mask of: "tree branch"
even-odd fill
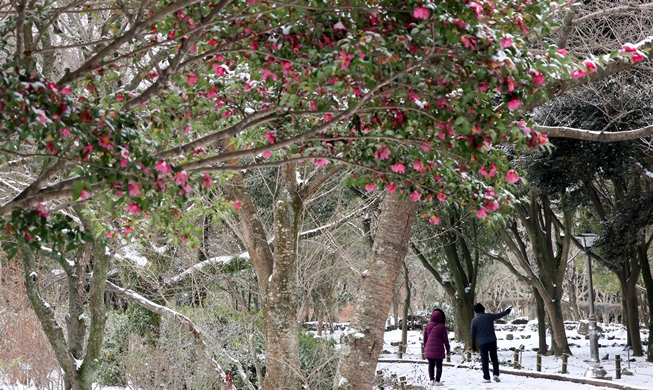
[[[653,135],[653,125],[644,127],[634,130],[614,132],[594,131],[568,127],[562,126],[547,126],[535,125],[533,129],[551,137],[569,138],[588,141],[601,142],[615,142],[632,140]]]

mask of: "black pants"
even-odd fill
[[[432,382],[434,379],[434,365],[437,369],[435,379],[439,383],[441,378],[442,373],[443,363],[443,359],[432,359],[428,358],[429,365],[428,370],[429,377]]]
[[[499,372],[499,363],[497,353],[497,341],[492,342],[479,345],[479,347],[481,358],[483,374],[483,378],[486,380],[490,380],[489,368],[488,353],[491,360],[492,360],[493,368],[493,375],[498,377],[500,373]]]

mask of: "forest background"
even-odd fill
[[[0,194],[2,219],[2,371],[17,379],[27,366],[32,380],[46,387],[60,368],[65,389],[89,389],[93,382],[151,387],[242,388],[371,388],[388,313],[404,318],[413,310],[447,306],[459,338],[468,343],[472,303],[484,300],[492,309],[509,302],[539,319],[541,352],[570,353],[563,320],[585,317],[588,293],[578,234],[590,230],[602,236],[590,255],[596,264],[597,298],[603,320],[624,322],[634,355],[644,355],[639,322],[651,326],[653,284],[648,257],[652,235],[650,134],[651,126],[650,28],[653,5],[646,2],[479,1],[475,2],[315,1],[6,1],[0,1],[0,158]],[[302,333],[302,322],[335,323],[345,309],[350,322],[337,354],[330,342]]]

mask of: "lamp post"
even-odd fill
[[[589,326],[590,354],[590,365],[585,374],[585,377],[596,378],[605,378],[606,372],[600,364],[598,345],[598,337],[597,322],[594,310],[594,299],[592,277],[591,259],[590,255],[592,246],[598,238],[598,235],[586,232],[576,237],[582,245],[587,258],[586,269],[587,267],[589,296],[589,314],[588,318]]]

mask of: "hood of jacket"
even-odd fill
[[[441,312],[439,311],[434,311],[431,316],[431,322],[440,323],[444,323],[443,317]]]

